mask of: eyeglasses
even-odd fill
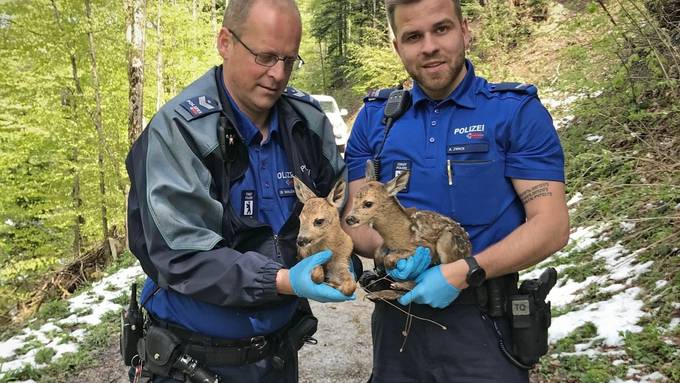
[[[255,57],[255,62],[260,65],[267,67],[272,67],[276,65],[278,61],[284,61],[284,68],[286,71],[290,71],[301,68],[304,64],[304,60],[299,56],[295,57],[279,56],[274,54],[266,53],[257,53],[250,49],[232,30],[228,29],[229,31],[240,44],[251,54]]]

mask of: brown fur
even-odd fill
[[[333,252],[332,259],[322,266],[315,268],[312,274],[312,279],[317,283],[326,282],[349,297],[356,290],[356,283],[349,270],[349,264],[353,248],[352,240],[343,230],[340,224],[339,209],[344,198],[346,183],[342,178],[338,181],[330,192],[327,198],[318,197],[301,181],[294,176],[294,186],[297,197],[304,205],[300,217],[300,228],[297,241],[298,249],[298,257],[304,258],[321,251],[328,249]]]
[[[408,184],[409,172],[401,173],[385,184],[375,180],[372,162],[367,163],[366,179],[367,183],[354,195],[352,210],[345,219],[350,226],[358,226],[369,223],[382,237],[385,243],[375,252],[375,264],[382,264],[389,269],[394,268],[398,260],[411,256],[419,245],[429,248],[433,264],[448,263],[471,255],[471,245],[467,232],[454,220],[435,212],[402,207],[395,195]]]

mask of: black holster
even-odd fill
[[[316,340],[313,337],[317,330],[318,320],[311,312],[306,301],[302,307],[297,309],[291,321],[279,331],[277,337],[278,345],[273,354],[273,359],[274,367],[281,370],[285,365],[285,363],[290,361],[292,356],[296,355],[305,343],[316,344]]]
[[[536,364],[542,356],[548,352],[548,329],[551,323],[551,303],[545,301],[549,291],[556,284],[557,273],[554,268],[549,268],[537,279],[523,281],[517,294],[511,296],[509,304],[509,312],[512,325],[513,345],[513,355],[522,363],[529,366]]]

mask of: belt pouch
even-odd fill
[[[179,347],[181,343],[178,337],[168,330],[160,327],[150,326],[147,331],[145,336],[138,344],[139,350],[139,355],[143,358],[146,368],[153,373],[161,376],[168,377],[173,366],[173,364],[179,353]]]

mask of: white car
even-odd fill
[[[311,96],[320,103],[322,109],[332,124],[336,143],[340,152],[344,154],[345,147],[348,139],[349,133],[348,127],[344,121],[343,116],[347,116],[348,112],[345,108],[339,109],[336,101],[332,96],[324,95],[313,95]]]

